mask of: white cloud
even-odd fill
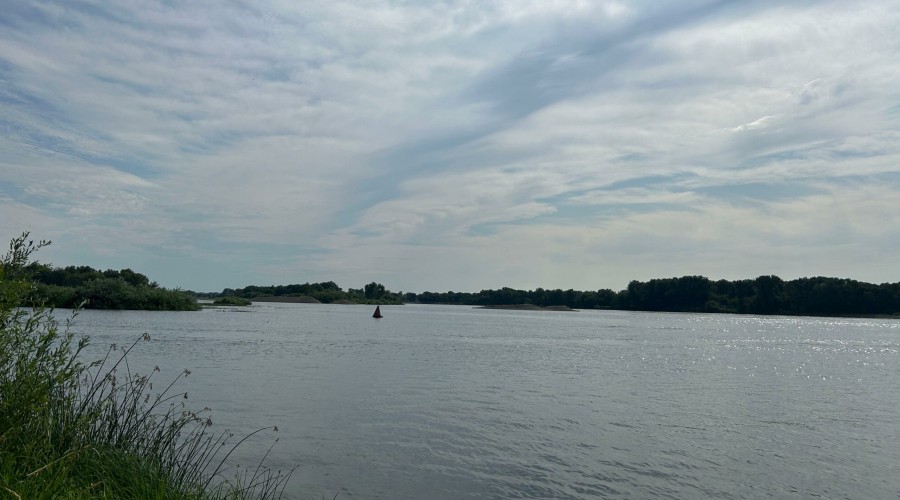
[[[47,235],[54,233],[58,230],[56,220],[51,216],[32,206],[18,202],[5,196],[0,196],[0,206],[3,212],[3,217],[0,217],[0,234],[11,238],[16,237],[27,231],[32,233],[36,239],[48,239]]]
[[[900,93],[896,88],[899,13],[887,2],[720,5],[706,2],[666,5],[631,2],[535,1],[514,4],[455,1],[410,6],[386,2],[298,2],[157,4],[137,1],[78,8],[48,1],[10,7],[0,41],[0,117],[8,132],[0,142],[0,207],[4,220],[51,232],[62,260],[120,261],[125,254],[156,268],[142,270],[152,277],[191,259],[209,258],[223,269],[214,276],[190,275],[193,282],[162,282],[201,290],[243,285],[228,276],[261,276],[259,282],[334,280],[351,287],[380,276],[389,288],[462,290],[498,286],[599,288],[650,277],[699,273],[734,278],[766,274],[829,274],[875,280],[896,253],[898,230],[887,215],[896,210]]]
[[[775,115],[773,116],[764,116],[749,123],[743,124],[731,130],[738,133],[748,131],[774,128],[775,125],[780,115]]]
[[[503,286],[590,289],[608,287],[621,290],[630,280],[700,274],[716,279],[740,279],[775,273],[787,279],[810,275],[851,276],[875,282],[885,281],[883,272],[891,267],[895,254],[884,250],[900,245],[900,225],[894,217],[898,188],[851,185],[833,187],[828,194],[799,197],[794,200],[770,203],[763,207],[743,207],[720,201],[694,199],[679,207],[615,217],[598,217],[550,223],[505,225],[489,236],[468,235],[427,246],[383,241],[338,245],[334,253],[303,264],[322,276],[333,275],[352,284],[356,275],[376,276],[398,289],[476,290]]]

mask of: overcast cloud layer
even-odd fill
[[[284,284],[333,280],[346,289],[377,280],[393,291],[475,291],[485,288],[623,288],[629,280],[700,274],[713,278],[836,276],[881,283],[900,279],[900,1],[680,1],[356,2],[253,1],[237,2],[76,1],[7,2],[0,16],[0,235],[8,239],[24,230],[55,243],[39,257],[54,264],[136,269],[167,286],[209,291],[252,284]]]

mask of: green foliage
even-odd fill
[[[259,286],[253,285],[236,289],[229,288],[223,289],[221,293],[194,293],[195,296],[213,298],[221,296],[230,297],[241,297],[247,299],[252,299],[260,297],[305,296],[312,297],[323,303],[330,303],[341,301],[364,304],[403,304],[403,293],[393,294],[382,285],[374,282],[366,286],[366,291],[362,290],[350,289],[345,292],[333,281],[321,283],[310,283],[272,286]]]
[[[480,305],[496,305],[529,304],[542,307],[563,306],[579,309],[604,308],[611,308],[617,305],[615,292],[609,290],[587,291],[564,290],[560,289],[547,290],[540,288],[528,291],[505,287],[498,290],[483,290],[477,293],[457,292],[452,291],[444,293],[425,292],[418,294],[408,293],[404,295],[407,302]]]
[[[30,310],[17,307],[36,297],[26,264],[31,254],[46,243],[27,241],[27,233],[11,242],[10,250],[0,261],[0,494],[14,498],[180,498],[189,499],[271,497],[280,495],[289,476],[258,467],[255,473],[226,480],[221,476],[222,464],[235,446],[224,446],[232,437],[229,433],[209,434],[210,418],[185,408],[186,393],[172,393],[176,382],[190,373],[186,370],[157,394],[152,393],[153,373],[145,376],[130,372],[125,356],[141,341],[149,341],[147,334],[114,358],[115,345],[104,359],[84,366],[78,356],[88,344],[86,337],[76,341],[68,326],[61,327],[51,310],[36,301]]]
[[[200,309],[195,298],[186,292],[162,288],[150,282],[148,277],[128,269],[99,271],[87,266],[57,268],[35,263],[29,265],[27,269],[33,276],[37,286],[32,296],[44,300],[48,306],[60,308],[74,308],[82,305],[86,308],[103,309],[159,310],[191,311]]]
[[[819,277],[785,281],[776,276],[761,276],[753,280],[726,281],[722,280],[714,282],[703,276],[686,276],[678,278],[654,279],[645,282],[631,281],[626,289],[617,293],[607,289],[595,291],[547,290],[540,288],[530,291],[507,288],[470,293],[448,292],[442,293],[426,292],[418,294],[407,293],[404,297],[407,302],[482,305],[531,304],[544,307],[563,305],[578,309],[601,308],[653,311],[772,314],[800,315],[900,315],[900,283],[875,285],[847,279]]]
[[[384,285],[374,282],[372,282],[364,286],[364,294],[367,299],[378,299],[384,296],[386,291]]]
[[[706,310],[707,303],[710,299],[711,283],[707,278],[699,276],[687,276],[681,278],[655,279],[645,283],[634,281],[629,283],[627,291],[627,299],[621,304],[631,309],[658,311],[672,310],[677,311],[701,312]]]

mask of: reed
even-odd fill
[[[77,312],[61,326],[51,310],[38,303],[27,309],[16,307],[33,289],[26,275],[20,273],[31,254],[46,242],[26,242],[27,233],[11,242],[10,251],[0,262],[0,495],[15,498],[174,498],[195,499],[220,498],[279,498],[293,471],[277,472],[262,465],[236,473],[225,465],[229,456],[248,436],[236,441],[231,432],[210,432],[209,408],[196,412],[186,407],[187,393],[175,390],[179,381],[191,373],[187,369],[162,385],[156,393],[153,388],[159,369],[145,375],[132,373],[127,356],[140,342],[151,340],[147,333],[122,350],[112,345],[103,359],[83,365],[80,355],[89,342],[86,338],[76,340],[69,327]],[[256,430],[252,435],[277,428]]]

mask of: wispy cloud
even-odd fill
[[[498,286],[583,288],[622,287],[631,279],[693,274],[735,278],[774,273],[790,276],[825,274],[894,282],[900,229],[894,221],[900,187],[900,93],[897,89],[900,9],[889,3],[691,1],[687,2],[551,1],[476,4],[462,1],[402,5],[390,2],[196,2],[176,6],[138,0],[110,3],[85,1],[13,3],[0,15],[0,229],[9,236],[26,228],[57,242],[50,255],[56,263],[138,268],[165,285],[207,290],[248,284],[335,280],[346,288],[377,279],[393,290],[470,290]]]

